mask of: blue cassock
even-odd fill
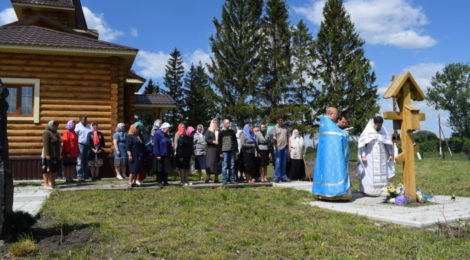
[[[323,198],[337,199],[350,198],[350,183],[348,171],[348,165],[350,153],[348,142],[349,136],[348,132],[341,130],[330,118],[323,116],[320,119],[320,135],[317,150],[312,190],[313,193]]]

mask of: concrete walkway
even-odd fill
[[[14,191],[13,208],[14,211],[23,211],[28,213],[35,217],[39,214],[42,205],[49,196],[52,191],[44,188],[41,186],[23,186],[19,187],[14,187]]]
[[[430,204],[416,207],[399,206],[391,204],[387,204],[383,203],[384,197],[366,197],[358,192],[353,192],[353,198],[351,202],[312,201],[309,205],[331,210],[348,213],[356,215],[364,216],[371,219],[402,225],[414,227],[422,227],[434,225],[438,223],[448,223],[457,221],[470,219],[470,198],[466,197],[457,197],[455,201],[451,200],[451,196],[434,196]],[[291,188],[301,190],[311,191],[312,182],[292,182],[286,183],[272,184],[276,187]]]

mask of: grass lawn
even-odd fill
[[[229,188],[199,189],[171,187],[159,190],[99,191],[73,192],[55,192],[43,207],[42,220],[52,220],[69,225],[94,226],[93,242],[89,242],[86,246],[70,251],[58,251],[50,255],[43,255],[44,259],[56,258],[61,259],[69,257],[77,259],[153,259],[157,258],[174,259],[247,259],[251,258],[266,259],[296,259],[315,258],[348,259],[358,258],[367,259],[445,259],[470,259],[470,240],[466,238],[447,238],[442,233],[402,227],[395,225],[382,223],[378,224],[365,218],[325,210],[304,205],[305,202],[314,200],[308,192],[277,188],[255,188],[233,189]]]

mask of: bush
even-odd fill
[[[11,244],[10,249],[11,254],[15,257],[20,257],[35,256],[39,252],[39,248],[34,239],[30,236],[21,236],[18,242]]]
[[[465,138],[467,139],[464,139],[462,147],[462,152],[466,153],[470,153],[470,138]]]
[[[439,139],[437,136],[437,135],[430,131],[422,130],[420,131],[416,131],[418,132],[414,133],[414,139],[416,143],[422,143],[428,141],[438,141]]]
[[[418,144],[420,149],[420,151],[425,152],[432,152],[434,153],[439,151],[439,141],[437,140],[427,140],[429,141],[425,141]]]
[[[462,152],[463,143],[463,139],[456,137],[452,137],[447,140],[448,145],[452,151],[454,153],[458,153]]]

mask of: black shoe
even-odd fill
[[[205,183],[209,183],[210,181],[210,179],[206,179],[205,182]]]
[[[219,180],[214,180],[214,183],[219,183]]]
[[[287,179],[283,179],[282,182],[290,182],[290,179],[286,178]]]
[[[163,185],[164,186],[168,186],[169,185],[168,182],[164,182]]]
[[[274,179],[275,184],[276,183],[279,183],[280,182],[279,179]]]

